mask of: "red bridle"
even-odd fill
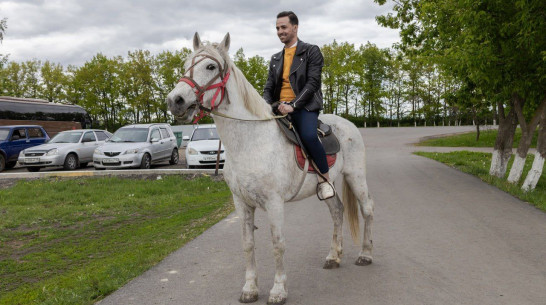
[[[219,61],[215,58],[211,56],[204,54],[197,54],[192,60],[192,64],[189,69],[190,73],[190,77],[183,76],[178,82],[184,82],[188,84],[194,91],[200,104],[200,113],[198,117],[194,120],[194,124],[198,122],[202,118],[205,116],[205,111],[210,113],[216,108],[218,108],[223,101],[224,97],[224,94],[228,94],[225,88],[230,75],[230,71],[227,71],[222,77],[223,71],[222,67]],[[219,73],[203,86],[199,86],[193,78],[193,69],[195,65],[196,65],[207,58],[214,60],[218,65]],[[211,101],[211,109],[207,108],[203,105],[204,103],[203,98],[206,91],[216,89],[216,91]],[[221,93],[219,103],[215,106],[215,101],[219,94]],[[204,57],[196,62],[195,61],[196,57]],[[218,83],[214,83],[219,77],[222,80]]]

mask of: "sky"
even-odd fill
[[[371,42],[383,49],[399,41],[398,31],[379,26],[374,17],[391,11],[388,5],[380,6],[371,0],[309,0],[305,1],[285,0],[276,1],[256,0],[132,0],[0,0],[0,19],[7,18],[7,28],[3,42],[0,46],[0,54],[9,54],[9,60],[19,62],[34,59],[67,65],[81,66],[99,52],[107,56],[127,56],[128,51],[142,49],[157,54],[165,50],[174,51],[186,47],[191,49],[194,32],[198,32],[202,40],[220,42],[228,31],[231,38],[230,55],[242,47],[247,57],[258,55],[267,59],[284,47],[276,35],[275,24],[277,12],[291,10],[296,13],[299,19],[298,37],[303,41],[321,46],[335,41],[352,43],[356,46]]]

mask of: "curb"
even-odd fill
[[[204,174],[215,175],[215,169],[149,169],[147,170],[112,170],[90,171],[50,172],[24,173],[6,173],[0,174],[0,179],[31,179],[40,178],[63,177],[68,177],[72,178],[77,177],[93,177],[116,176],[148,175],[174,175],[197,174]],[[219,169],[218,173],[223,175],[223,169]]]

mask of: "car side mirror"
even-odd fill
[[[154,143],[159,141],[159,138],[153,138],[152,137],[151,142]]]
[[[20,138],[20,136],[18,135],[13,135],[12,137],[12,141],[15,140],[19,140]]]
[[[189,141],[190,140],[189,136],[183,136],[182,140],[183,138],[183,141]]]

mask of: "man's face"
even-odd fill
[[[297,31],[298,25],[292,25],[289,20],[288,16],[284,17],[278,18],[276,24],[277,34],[281,42],[285,44],[290,43],[294,44],[297,39]]]

